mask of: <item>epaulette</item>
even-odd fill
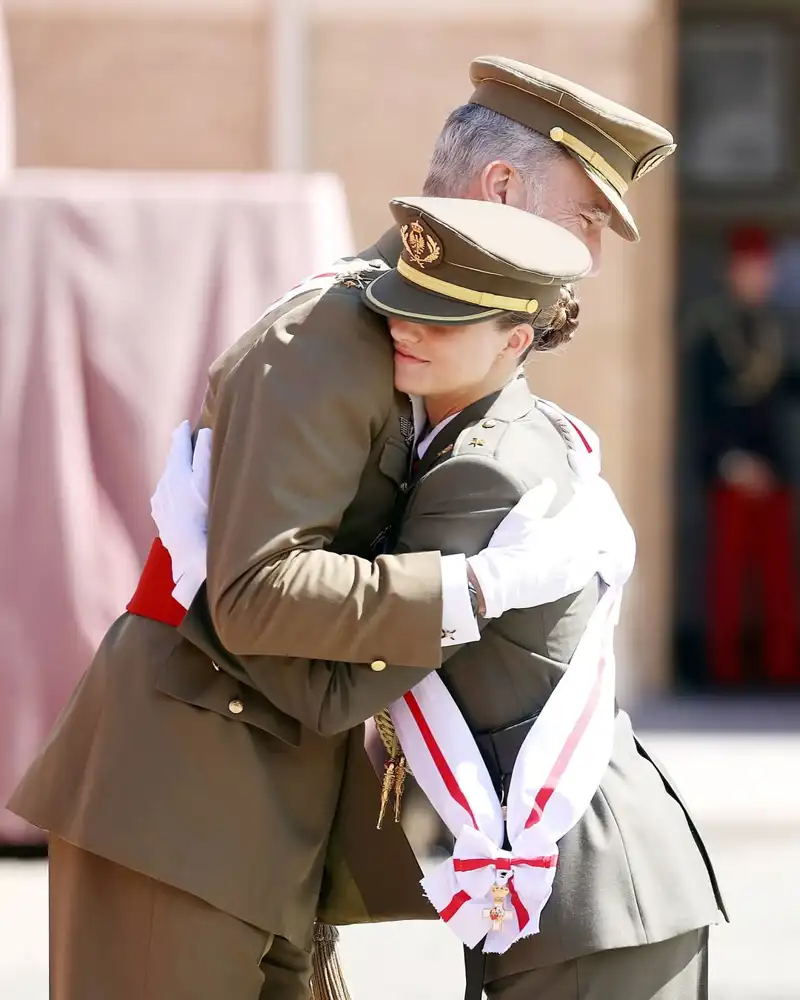
[[[346,275],[340,278],[336,283],[336,287],[341,287],[358,289],[362,291],[377,277],[377,272],[364,271]]]
[[[509,424],[508,420],[495,417],[487,417],[478,424],[467,428],[459,436],[452,450],[453,456],[466,455],[477,455],[489,457],[494,457],[497,453],[502,438]]]
[[[363,291],[380,274],[389,269],[387,263],[380,259],[368,261],[361,259],[355,259],[349,262],[351,266],[342,272],[335,283],[336,287],[354,288]]]

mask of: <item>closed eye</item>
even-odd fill
[[[596,226],[599,228],[605,228],[610,222],[611,216],[607,210],[597,207],[592,207],[581,212],[581,219],[589,226]]]

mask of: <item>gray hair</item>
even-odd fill
[[[455,109],[449,116],[436,142],[423,192],[425,196],[442,197],[464,197],[470,184],[488,164],[496,160],[505,161],[518,171],[530,194],[529,210],[536,212],[539,206],[549,167],[556,161],[570,154],[547,137],[495,111],[476,104],[468,104]]]

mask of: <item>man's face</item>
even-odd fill
[[[591,274],[596,274],[601,264],[602,238],[612,219],[612,205],[573,157],[563,156],[549,164],[546,176],[540,179],[542,190],[536,190],[507,162],[495,161],[487,166],[467,190],[463,197],[504,203],[540,216],[566,229],[583,242],[591,253],[593,264]]]
[[[546,184],[538,200],[538,215],[566,229],[582,241],[591,253],[593,264],[591,274],[596,274],[601,264],[603,234],[611,222],[612,210],[610,202],[591,180],[575,159],[570,156],[560,158],[550,165]]]

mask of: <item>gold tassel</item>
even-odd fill
[[[375,716],[375,724],[386,751],[389,759],[385,765],[380,808],[377,828],[381,829],[390,797],[394,791],[394,807],[395,823],[400,821],[401,804],[406,776],[412,773],[404,755],[388,710],[384,710]]]
[[[400,822],[401,805],[406,775],[408,770],[407,763],[405,756],[401,754],[400,758],[397,764],[395,775],[394,789],[395,795],[395,822]]]
[[[392,791],[395,786],[395,780],[396,762],[393,760],[388,760],[384,767],[384,775],[382,787],[380,809],[377,825],[377,829],[381,830],[389,799]]]
[[[398,739],[388,710],[384,710],[376,715],[374,719],[378,733],[385,747],[388,756],[392,761],[396,758],[398,746]]]
[[[311,989],[311,1000],[352,1000],[346,983],[338,952],[337,944],[339,940],[338,928],[317,920],[314,926]]]

